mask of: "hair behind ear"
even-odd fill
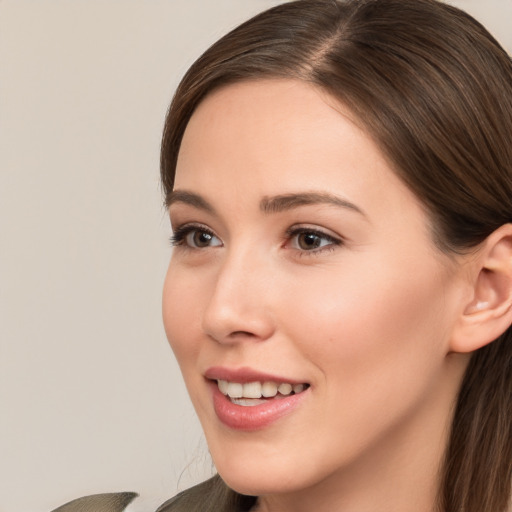
[[[452,339],[451,348],[454,352],[474,352],[469,362],[457,401],[443,472],[442,494],[440,498],[440,511],[508,511],[512,469],[512,407],[511,403],[512,375],[512,224],[505,224],[489,235],[470,261],[474,281],[472,298],[465,309]]]
[[[510,400],[510,395],[512,388],[512,328],[509,328],[499,339],[481,348],[472,356],[461,389],[457,402],[443,472],[442,494],[440,498],[440,511],[504,511],[509,509],[510,477],[512,473],[512,414]]]

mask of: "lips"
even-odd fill
[[[256,371],[249,368],[231,369],[220,367],[211,367],[204,373],[209,382],[213,397],[214,410],[219,420],[226,426],[232,429],[245,431],[265,428],[297,408],[308,394],[309,383]]]
[[[258,381],[263,382],[267,381],[282,382],[287,382],[293,385],[303,383],[302,381],[255,370],[248,367],[243,367],[236,369],[221,367],[210,367],[204,374],[207,379],[212,380],[223,380],[231,382],[248,383]]]

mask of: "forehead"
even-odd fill
[[[238,169],[237,179],[245,179],[268,176],[294,179],[307,178],[321,185],[323,170],[334,167],[357,174],[365,167],[369,169],[385,169],[389,173],[389,165],[375,144],[354,122],[350,111],[321,89],[299,81],[274,79],[244,82],[230,85],[215,91],[200,104],[190,120],[183,138],[178,159],[176,185],[202,171],[203,179],[220,179],[224,169],[228,166]],[[348,172],[342,179],[347,187]]]

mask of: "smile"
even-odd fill
[[[203,374],[210,388],[213,403],[214,413],[224,426],[234,430],[251,431],[262,429],[270,426],[282,418],[289,415],[308,399],[311,389],[310,383],[281,375],[271,374],[247,367],[232,368],[216,366],[208,368]]]
[[[298,394],[304,391],[310,385],[306,384],[276,383],[272,381],[258,382],[259,381],[245,383],[233,382],[218,379],[217,382],[218,388],[223,395],[228,396],[232,403],[243,406],[255,406],[264,403],[265,399],[285,397],[294,394]]]

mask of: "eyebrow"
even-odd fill
[[[355,204],[345,199],[330,193],[318,192],[305,192],[307,193],[287,194],[270,197],[264,197],[260,203],[260,209],[266,213],[276,213],[289,210],[303,206],[310,205],[326,204],[351,210],[356,212],[366,217],[365,212]]]
[[[272,214],[290,210],[304,206],[324,204],[339,207],[353,211],[367,217],[363,210],[353,203],[345,199],[330,193],[320,192],[306,192],[302,193],[293,193],[274,196],[270,197],[266,196],[260,202],[260,210],[267,214]],[[175,190],[170,193],[166,200],[167,207],[179,202],[186,204],[209,213],[216,214],[214,207],[205,199],[201,196],[192,192],[181,190]]]
[[[168,208],[173,204],[178,202],[183,203],[204,211],[214,214],[215,210],[212,205],[201,196],[192,192],[175,190],[171,192],[166,199],[166,205]]]

